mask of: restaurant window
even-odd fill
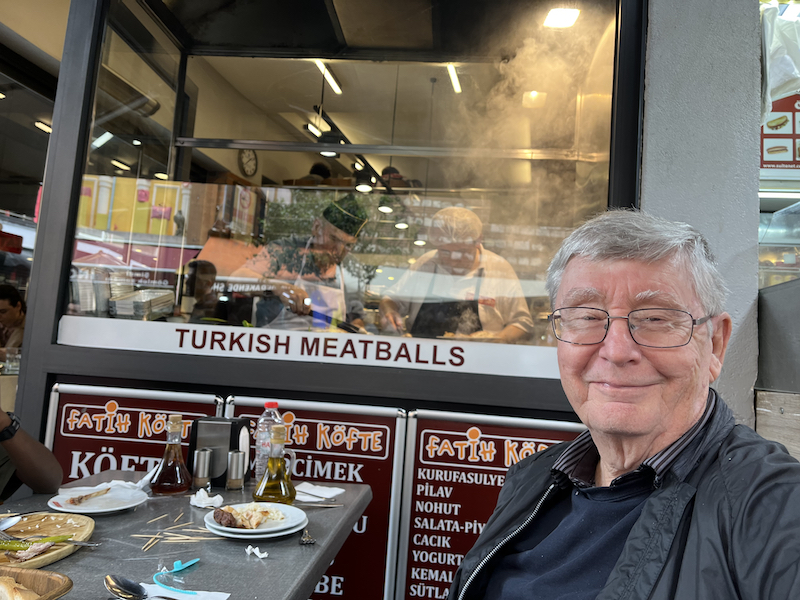
[[[53,101],[28,88],[22,83],[0,72],[0,370],[0,374],[17,374],[25,325],[28,285],[31,272],[42,181],[52,121]]]
[[[574,8],[557,11],[531,2],[432,2],[407,12],[404,19],[347,11],[348,3],[335,2],[335,16],[320,5],[305,13],[302,36],[289,26],[291,8],[282,3],[262,3],[274,12],[258,39],[271,47],[257,52],[188,48],[183,70],[177,39],[216,35],[230,14],[196,15],[188,3],[173,3],[151,13],[132,0],[112,2],[97,85],[91,141],[81,192],[67,315],[86,317],[73,327],[90,329],[94,318],[411,337],[554,346],[546,315],[551,309],[544,287],[547,265],[563,238],[584,219],[607,208],[616,22],[614,1],[570,3]],[[180,22],[184,36],[170,37],[152,14],[168,15],[166,27]],[[252,28],[244,25],[239,39],[247,40]]]

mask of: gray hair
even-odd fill
[[[430,233],[431,243],[437,246],[456,243],[463,243],[467,244],[480,242],[482,234],[482,223],[479,217],[471,210],[461,207],[448,207],[438,211],[433,217]]]
[[[724,310],[726,288],[707,240],[688,224],[666,220],[633,210],[612,210],[601,214],[582,225],[565,239],[548,268],[546,286],[553,309],[557,308],[555,302],[565,269],[571,258],[580,256],[591,261],[614,260],[634,260],[651,263],[670,258],[677,264],[685,266],[690,273],[695,291],[707,315],[719,316]]]

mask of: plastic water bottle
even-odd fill
[[[255,454],[255,476],[257,483],[261,480],[267,467],[268,460],[270,455],[270,450],[271,430],[273,425],[277,424],[284,425],[282,417],[278,411],[278,403],[274,401],[269,401],[265,403],[265,410],[259,418],[256,431]]]

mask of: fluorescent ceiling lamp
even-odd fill
[[[168,175],[165,173],[157,172],[159,173],[154,173],[154,177],[161,180],[166,180],[168,179]]]
[[[447,70],[450,77],[453,88],[455,93],[458,94],[462,92],[462,88],[461,88],[457,73],[453,64],[447,64]]]
[[[341,88],[338,82],[330,70],[326,66],[323,62],[319,60],[315,60],[314,62],[328,83],[335,94],[339,95],[343,94]]]
[[[758,195],[759,198],[768,199],[800,199],[800,192],[759,192]]]
[[[113,165],[120,169],[125,170],[131,170],[131,167],[121,162],[114,159],[110,161],[112,165]]]
[[[108,132],[105,132],[97,138],[92,142],[91,147],[94,149],[100,148],[102,146],[114,137],[112,133]]]
[[[137,139],[133,139],[132,142],[133,145],[135,146],[139,146],[143,143],[141,141]]]
[[[576,21],[581,11],[577,9],[559,8],[555,8],[550,10],[544,22],[544,27],[559,28],[564,28],[571,27]]]
[[[36,121],[34,124],[37,128],[49,134],[52,132],[52,127],[40,121]]]
[[[319,138],[322,134],[322,131],[314,125],[309,123],[305,125],[305,129],[314,136]]]

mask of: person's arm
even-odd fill
[[[388,297],[383,297],[379,304],[379,312],[381,328],[390,332],[405,333],[405,328],[404,319],[400,313],[399,307],[395,301]]]
[[[27,485],[36,493],[53,493],[57,491],[62,481],[63,474],[61,466],[51,451],[20,428],[11,438],[0,443],[15,466],[17,478],[23,483]],[[4,430],[13,422],[5,411],[0,411],[0,431]]]

